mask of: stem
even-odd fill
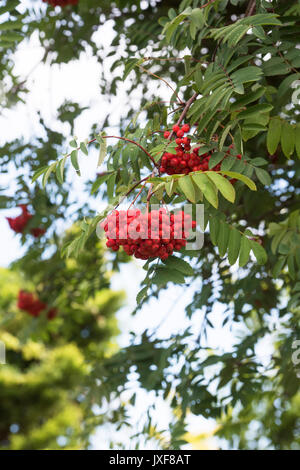
[[[179,126],[181,124],[185,117],[189,109],[192,104],[196,99],[199,94],[198,92],[195,92],[193,96],[187,101],[185,106],[176,124]],[[174,134],[174,131],[172,131],[168,139],[170,141]]]
[[[129,196],[132,191],[142,183],[145,181],[146,181],[152,176],[152,172],[151,174],[147,176],[140,180],[132,186],[118,203],[115,207],[114,210],[118,208],[120,204],[124,201],[125,198]]]
[[[256,0],[250,0],[250,1],[247,8],[245,15],[245,17],[247,17],[252,16],[255,11],[256,7]]]
[[[204,5],[199,7],[199,9],[202,9],[214,3],[216,0],[211,0],[205,4]]]
[[[166,80],[159,76],[151,72],[145,68],[140,65],[139,68],[148,74],[153,76],[164,82],[173,92],[177,98],[179,102],[179,103],[183,104],[183,102],[180,98],[176,91]]]
[[[144,182],[140,190],[131,203],[129,207],[129,209],[133,206],[136,201],[144,189],[146,185],[147,181],[147,180],[145,181]]]

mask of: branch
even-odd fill
[[[176,91],[166,80],[156,74],[151,72],[147,69],[139,65],[139,68],[148,74],[151,75],[156,78],[164,82],[173,92],[177,99],[178,99],[179,103],[183,104],[183,103]]]
[[[136,189],[139,185],[145,181],[146,181],[152,176],[152,172],[151,174],[147,176],[140,180],[131,187],[118,203],[114,208],[114,210],[118,208],[123,201],[129,196],[134,189]]]
[[[255,13],[256,7],[256,0],[250,0],[250,1],[246,10],[245,17],[247,17],[251,16]]]
[[[205,4],[204,5],[199,7],[201,9],[202,9],[214,3],[216,0],[211,0]]]
[[[195,92],[193,96],[187,101],[185,106],[176,124],[179,126],[181,124],[185,117],[189,109],[192,104],[196,99],[199,94],[198,92]],[[170,141],[174,134],[174,131],[172,131],[168,139]]]

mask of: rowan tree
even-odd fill
[[[299,166],[300,150],[299,102],[299,2],[255,0],[185,0],[178,2],[98,2],[82,1],[61,9],[46,8],[25,13],[23,33],[27,35],[37,31],[45,51],[44,59],[56,63],[68,63],[88,47],[101,62],[112,63],[109,76],[103,71],[100,90],[108,101],[119,93],[119,84],[127,83],[127,110],[120,112],[120,129],[113,135],[105,133],[110,121],[109,110],[104,123],[96,125],[84,142],[69,138],[70,152],[60,155],[56,139],[62,144],[62,136],[48,131],[48,151],[34,161],[24,155],[32,181],[31,190],[50,199],[52,185],[61,184],[62,191],[73,192],[67,178],[72,168],[79,175],[92,146],[99,148],[100,175],[87,186],[91,197],[107,199],[108,208],[98,215],[86,206],[77,215],[82,218],[81,231],[72,235],[62,249],[62,255],[68,257],[83,256],[100,223],[107,224],[114,208],[120,218],[119,203],[127,201],[129,210],[140,202],[148,213],[153,203],[181,210],[186,203],[204,204],[204,221],[196,230],[204,232],[204,246],[197,250],[185,250],[185,235],[181,237],[182,245],[177,247],[172,238],[159,235],[160,243],[136,247],[130,234],[121,235],[115,244],[109,234],[107,243],[116,264],[129,259],[123,253],[145,259],[145,277],[138,295],[135,315],[148,302],[157,299],[158,305],[162,294],[173,283],[193,291],[193,301],[187,306],[185,331],[173,332],[171,322],[168,340],[146,330],[142,336],[133,336],[132,344],[94,366],[92,377],[101,380],[102,389],[91,388],[90,399],[100,405],[107,399],[122,399],[130,384],[132,370],[137,374],[140,387],[163,398],[174,412],[168,431],[162,432],[151,419],[151,408],[137,439],[157,439],[158,446],[175,449],[183,445],[186,426],[190,414],[215,419],[219,424],[218,434],[225,446],[244,449],[296,449],[300,447],[296,435],[299,428],[298,356],[294,353],[299,340],[300,258]],[[216,326],[213,308],[216,303],[223,306],[222,323],[224,334],[242,328],[231,351],[211,350],[205,334],[212,335]],[[97,33],[111,19],[116,36],[108,49],[99,47]],[[140,104],[131,105],[133,90],[140,91]],[[128,414],[135,405],[134,391],[125,408]],[[258,351],[265,340],[270,344],[264,357]],[[127,425],[123,414],[119,420],[119,427]],[[9,45],[3,57],[12,54]],[[2,153],[5,163],[7,145]],[[157,229],[162,229],[163,215]],[[72,122],[71,116],[63,118]]]

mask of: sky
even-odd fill
[[[102,123],[108,109],[111,116],[111,128],[107,132],[114,130],[118,127],[121,112],[124,112],[125,104],[126,86],[122,87],[110,106],[105,97],[100,95],[99,83],[101,67],[105,66],[109,71],[109,63],[101,65],[87,52],[77,61],[64,65],[39,64],[44,51],[39,47],[38,39],[35,35],[30,42],[21,45],[15,56],[15,72],[21,79],[28,76],[27,85],[30,91],[26,98],[26,104],[20,104],[9,110],[5,110],[0,116],[0,145],[7,140],[12,140],[22,136],[29,139],[40,133],[36,110],[41,110],[47,125],[66,134],[66,150],[71,139],[68,125],[62,126],[56,122],[56,111],[65,100],[71,100],[89,108],[76,120],[75,135],[82,141],[89,135],[91,125],[96,122]],[[195,289],[201,289],[201,281],[195,283],[194,289],[184,291],[176,286],[171,286],[156,300],[151,301],[133,318],[131,313],[135,306],[135,298],[145,273],[141,267],[143,263],[136,260],[122,267],[121,272],[112,278],[112,289],[125,289],[127,296],[126,306],[120,310],[118,316],[121,334],[118,340],[121,347],[128,345],[131,330],[140,335],[145,329],[153,330],[157,328],[157,335],[162,338],[168,338],[172,333],[181,331],[186,327],[185,308],[192,298]],[[5,267],[22,255],[23,251],[18,238],[9,228],[5,216],[15,216],[18,212],[18,208],[0,212],[0,266]],[[233,344],[234,333],[227,327],[221,328],[223,307],[216,303],[213,315],[215,329],[208,334],[208,345],[221,351],[230,351]],[[80,194],[83,202],[87,197],[83,190],[83,182],[87,179],[94,178],[97,168],[97,155],[92,153],[87,165],[84,166],[82,180],[74,179],[73,190]],[[131,418],[133,427],[138,426],[145,414],[146,404],[152,402],[153,395],[139,392],[134,414]],[[92,441],[92,449],[104,449],[108,448],[110,438],[116,437],[114,429],[107,427],[98,431]],[[191,417],[189,423],[189,431],[198,434],[212,430],[217,426],[214,421],[201,418]],[[162,428],[167,426],[170,416],[169,407],[161,400],[156,400],[155,419]],[[107,22],[98,34],[99,39],[108,46],[113,37],[111,23]],[[197,311],[193,318],[192,330],[197,334],[203,318],[203,312]],[[119,438],[124,444],[130,445],[128,434],[121,431]],[[103,209],[103,201],[95,201],[95,211]],[[0,185],[6,182],[6,178],[0,176]],[[212,445],[216,447],[217,443],[213,440]],[[170,94],[166,89],[166,99]],[[133,94],[132,101],[134,106],[135,98]],[[100,411],[95,408],[95,413]],[[13,172],[10,177],[14,177]]]

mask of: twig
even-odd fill
[[[145,180],[140,190],[136,196],[131,203],[129,207],[129,209],[133,206],[136,201],[144,189],[147,182],[147,180]]]
[[[255,11],[256,7],[256,0],[250,0],[250,1],[246,10],[245,17],[247,17],[252,16]]]
[[[147,176],[140,180],[131,187],[118,203],[114,208],[114,210],[118,208],[123,201],[130,195],[132,191],[142,183],[145,181],[146,181],[151,177],[153,173],[151,173],[151,174]]]
[[[214,3],[216,0],[211,0],[205,4],[204,5],[199,7],[199,9],[202,9]]]
[[[183,102],[180,98],[176,91],[166,80],[159,76],[151,72],[147,69],[139,65],[139,68],[148,74],[153,76],[164,82],[173,92],[177,98],[180,104],[183,104]]]
[[[165,58],[148,56],[144,58],[144,62],[149,61],[156,61],[154,60],[163,61],[181,61],[187,59],[184,57],[167,57]],[[209,65],[209,62],[197,59],[196,59],[193,57],[188,57],[189,60],[194,62],[201,63],[205,65]]]
[[[185,117],[189,109],[192,104],[196,99],[199,94],[198,92],[195,92],[193,96],[187,101],[185,106],[176,124],[179,126],[181,124]],[[168,139],[170,141],[174,134],[174,131],[172,131]]]

